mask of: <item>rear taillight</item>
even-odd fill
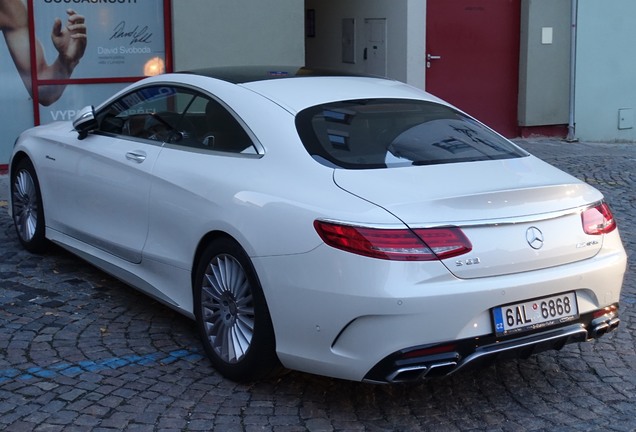
[[[360,255],[387,260],[410,261],[429,261],[454,257],[468,252],[473,248],[470,242],[459,228],[452,227],[409,230],[411,229],[382,229],[339,224],[331,222],[315,221],[314,226],[316,230],[325,243],[332,247]]]
[[[599,235],[608,233],[612,231],[616,228],[616,223],[612,213],[609,207],[606,203],[601,203],[595,207],[588,209],[581,214],[583,229],[586,234],[593,235]]]

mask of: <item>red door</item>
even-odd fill
[[[427,23],[426,38],[427,52],[426,87],[427,91],[448,101],[508,137],[519,137],[517,114],[520,29],[520,0],[427,0]]]

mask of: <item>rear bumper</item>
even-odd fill
[[[449,375],[461,370],[488,364],[500,359],[519,358],[526,358],[535,353],[553,349],[559,350],[567,344],[581,342],[597,338],[617,328],[620,322],[618,315],[618,303],[598,311],[585,314],[574,324],[570,323],[561,327],[534,333],[521,337],[517,336],[498,338],[494,336],[481,337],[424,346],[417,346],[398,351],[386,357],[373,367],[365,377],[363,381],[375,383],[399,383]]]
[[[449,369],[482,361],[469,356],[475,352],[490,353],[485,347],[525,337],[528,333],[496,338],[492,310],[496,307],[567,292],[576,292],[579,315],[577,319],[557,326],[535,330],[532,335],[560,329],[570,325],[581,324],[588,333],[577,337],[584,340],[593,337],[593,314],[609,305],[618,304],[627,258],[622,248],[604,248],[602,253],[589,260],[530,272],[466,280],[457,279],[439,262],[414,263],[376,260],[330,249],[325,246],[303,255],[253,258],[268,304],[276,336],[276,350],[282,364],[290,369],[355,381],[370,381],[387,382],[389,375],[399,368],[392,364],[394,354],[422,347],[437,347],[449,344],[462,347]],[[415,365],[428,367],[427,358]],[[562,338],[556,338],[555,347],[563,344]]]

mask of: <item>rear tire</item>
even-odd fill
[[[228,238],[221,238],[210,243],[203,251],[196,270],[194,281],[194,304],[196,321],[205,351],[217,371],[227,378],[241,382],[259,380],[273,375],[281,366],[275,352],[275,338],[270,316],[262,289],[248,256],[236,242]]]
[[[45,221],[41,193],[37,176],[34,167],[30,160],[25,158],[20,161],[12,172],[11,177],[12,215],[15,228],[20,242],[27,251],[34,253],[42,253],[46,249],[47,243],[45,236]]]

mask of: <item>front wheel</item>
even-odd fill
[[[251,381],[265,378],[273,374],[280,366],[275,350],[275,339],[271,320],[265,299],[259,282],[248,256],[236,242],[228,238],[222,238],[214,241],[208,245],[202,254],[194,277],[194,305],[197,324],[205,350],[213,365],[223,376],[235,381]]]
[[[11,177],[12,214],[15,228],[19,239],[24,248],[33,253],[40,253],[44,251],[46,247],[44,214],[43,209],[41,193],[36,173],[32,163],[29,159],[24,159],[20,161],[12,172]]]

